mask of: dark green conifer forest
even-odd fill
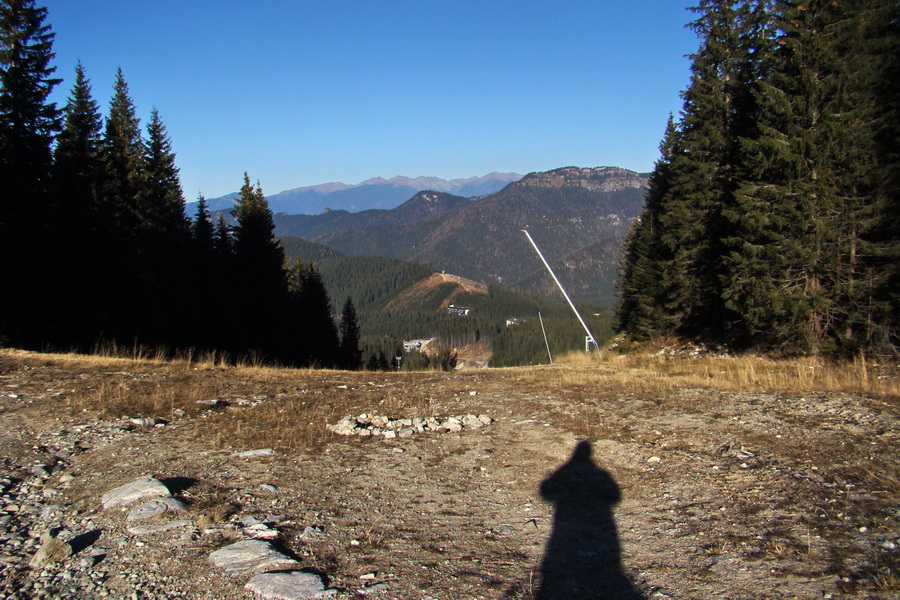
[[[222,217],[215,225],[202,197],[193,222],[184,215],[185,204],[171,142],[160,114],[154,110],[143,128],[122,70],[118,71],[106,118],[102,118],[84,67],[78,64],[67,104],[60,110],[48,97],[61,80],[53,76],[53,35],[46,23],[47,11],[30,0],[1,0],[0,5],[0,186],[0,342],[26,348],[90,351],[104,344],[217,351],[236,359],[244,357],[295,365],[334,366],[338,358],[338,340],[329,300],[317,272],[311,267],[288,270],[282,245],[275,239],[272,215],[260,187],[245,174],[232,227]],[[343,352],[353,355],[349,337]]]
[[[638,340],[673,334],[705,342],[776,353],[853,355],[861,351],[896,356],[900,347],[900,228],[898,224],[898,74],[900,9],[894,0],[701,0],[693,26],[702,43],[692,58],[692,74],[679,120],[669,121],[651,179],[646,203],[625,244],[619,284],[618,327]]]

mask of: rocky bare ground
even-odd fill
[[[70,401],[84,391],[113,381],[172,377],[161,367],[105,368],[4,352],[0,366],[0,598],[298,598],[303,597],[444,599],[459,598],[801,599],[897,598],[900,521],[897,444],[900,433],[895,400],[832,394],[733,393],[707,389],[654,391],[569,385],[552,369],[405,376],[305,371],[285,376],[280,390],[266,388],[272,383],[221,370],[218,394],[198,412],[175,400],[165,413],[104,415]],[[325,426],[351,422],[337,414],[312,425],[322,438],[305,449],[284,442],[276,429],[246,433],[220,427],[231,418],[253,425],[255,411],[286,411],[291,404],[321,402],[354,407],[346,416],[375,415],[394,397],[415,397],[406,414],[387,415],[423,426],[410,435],[338,435]],[[425,430],[426,418],[481,414],[480,426]],[[433,414],[421,414],[424,399]]]

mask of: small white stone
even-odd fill
[[[239,451],[234,453],[235,456],[243,458],[256,457],[261,456],[265,456],[274,454],[274,450],[270,448],[266,448],[264,449],[259,449],[244,451]]]

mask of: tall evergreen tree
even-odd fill
[[[291,306],[293,329],[291,345],[292,362],[299,365],[311,365],[328,368],[335,366],[338,359],[339,341],[332,314],[332,305],[321,275],[312,263],[305,264],[297,260],[291,271]]]
[[[208,206],[204,196],[199,194],[196,212],[191,228],[191,234],[197,253],[212,254],[214,247],[215,228],[214,228]]]
[[[362,352],[360,346],[360,330],[356,311],[351,298],[348,295],[343,306],[339,328],[340,336],[340,344],[338,352],[338,365],[342,368],[348,370],[359,370],[362,366]]]
[[[51,76],[56,69],[50,63],[54,56],[52,46],[55,35],[45,23],[47,12],[45,8],[35,7],[33,0],[3,0],[0,4],[0,179],[3,183],[2,205],[0,211],[8,228],[1,232],[4,236],[13,234],[23,226],[29,225],[29,215],[34,218],[34,206],[44,200],[50,177],[54,136],[60,129],[60,113],[55,103],[49,101],[50,94],[60,80]]]
[[[74,84],[64,110],[64,126],[58,137],[54,154],[53,183],[54,206],[50,219],[52,236],[49,247],[53,249],[55,270],[48,296],[59,301],[52,312],[57,323],[57,342],[77,348],[89,348],[100,325],[100,317],[95,310],[104,280],[102,274],[105,249],[97,242],[101,235],[97,199],[98,179],[100,171],[100,148],[102,119],[83,66],[79,63],[76,67]]]
[[[63,113],[63,128],[58,137],[54,155],[53,179],[57,202],[58,218],[73,229],[85,233],[89,231],[94,232],[96,225],[94,218],[98,176],[100,165],[100,147],[102,120],[98,106],[92,95],[91,85],[80,62],[75,69],[75,81]]]
[[[693,74],[668,158],[654,170],[647,206],[625,246],[618,315],[620,325],[637,337],[668,330],[744,347],[811,353],[877,348],[897,354],[900,337],[897,324],[900,253],[898,147],[900,128],[898,105],[900,7],[892,0],[853,0],[845,2],[818,2],[807,0],[705,0],[694,26],[703,40],[693,59]]]
[[[184,261],[190,252],[190,225],[184,213],[184,200],[172,145],[158,112],[153,110],[147,126],[144,167],[144,188],[139,196],[140,202],[136,208],[138,269],[144,273],[139,336],[149,342],[169,343],[179,346],[186,344],[185,332],[187,328],[183,307],[189,300],[185,292],[191,283],[189,270],[175,267],[179,261]]]
[[[256,351],[272,357],[284,354],[288,343],[284,329],[288,319],[288,285],[284,251],[274,235],[274,223],[271,211],[259,184],[253,187],[246,172],[239,199],[232,213],[238,222],[234,228],[235,282],[235,292],[240,314],[237,326],[238,342],[236,352]]]
[[[692,73],[690,85],[684,93],[684,109],[679,127],[678,150],[673,156],[668,169],[670,184],[667,195],[662,199],[659,214],[659,237],[663,259],[660,264],[665,309],[676,332],[721,339],[727,335],[732,316],[721,295],[723,271],[721,260],[725,241],[731,234],[731,224],[723,214],[733,203],[738,167],[738,139],[751,129],[754,115],[748,81],[753,81],[753,58],[764,31],[755,18],[759,2],[723,0],[702,0],[696,9],[700,16],[691,25],[701,39],[701,47],[692,57]]]
[[[232,229],[224,215],[220,214],[215,226],[213,242],[213,247],[216,253],[223,262],[230,263],[234,254],[234,242]]]
[[[760,106],[757,135],[743,139],[745,176],[738,189],[736,209],[729,216],[737,228],[728,260],[725,297],[742,319],[750,344],[793,351],[818,353],[836,343],[850,347],[865,342],[872,312],[863,249],[864,240],[873,223],[873,193],[876,188],[879,158],[872,124],[880,113],[874,92],[879,75],[871,66],[874,58],[869,41],[874,6],[885,2],[863,0],[851,3],[781,2],[778,7],[779,38],[772,62],[774,72],[761,85],[756,97]]]
[[[0,295],[0,336],[8,335],[26,342],[34,342],[26,327],[40,322],[42,307],[40,291],[33,288],[30,282],[42,280],[47,263],[42,255],[42,239],[36,243],[34,237],[42,233],[40,225],[48,202],[53,139],[60,126],[60,112],[49,97],[59,80],[51,77],[56,68],[51,66],[54,34],[45,22],[47,11],[34,5],[33,0],[1,0],[0,5],[0,187],[0,279],[4,281]],[[23,248],[32,249],[23,255]]]
[[[199,258],[199,268],[204,270],[198,274],[198,280],[203,286],[196,304],[200,312],[197,316],[201,328],[197,345],[211,349],[240,351],[235,342],[235,332],[228,324],[239,311],[239,307],[235,291],[237,286],[232,231],[224,215],[220,213],[213,229],[212,240],[212,253],[209,259],[209,271],[205,270],[204,262],[205,251],[201,248],[196,248]],[[201,218],[202,212],[198,211],[197,219]]]
[[[661,158],[657,161],[648,181],[648,190],[644,209],[631,228],[623,246],[623,255],[617,287],[619,298],[616,310],[617,327],[630,333],[635,339],[642,340],[672,331],[664,309],[665,295],[659,276],[663,260],[659,242],[660,226],[659,221],[662,204],[669,193],[670,164],[675,150],[677,132],[674,121],[670,114],[663,140],[660,145]]]
[[[186,303],[190,323],[191,345],[205,349],[214,349],[220,346],[224,347],[220,330],[227,314],[222,309],[229,290],[226,284],[227,270],[216,250],[216,231],[204,196],[199,194],[196,214],[191,226],[191,237],[192,245],[190,269],[191,274],[189,287],[190,295]]]
[[[147,128],[146,159],[145,163],[146,173],[146,186],[142,219],[145,226],[151,228],[162,237],[186,239],[189,232],[189,223],[184,214],[185,203],[171,140],[157,110],[153,109]]]
[[[121,68],[117,71],[114,87],[114,94],[110,102],[101,149],[103,171],[101,197],[107,214],[113,221],[110,225],[119,230],[125,241],[132,242],[141,223],[140,215],[146,189],[146,149],[141,133],[140,121]]]
[[[104,277],[101,287],[106,297],[98,301],[98,309],[102,311],[103,328],[101,336],[131,344],[139,331],[141,318],[139,308],[144,303],[140,293],[148,286],[145,275],[140,269],[140,212],[146,188],[145,147],[135,107],[121,69],[118,69],[101,143],[101,165],[98,189],[98,243],[105,249],[102,270]]]
[[[879,41],[879,59],[877,69],[881,74],[875,89],[882,117],[875,124],[877,143],[881,160],[879,166],[880,185],[875,197],[876,223],[866,240],[871,244],[871,255],[866,262],[871,272],[879,275],[869,279],[873,286],[872,294],[877,300],[873,316],[875,326],[871,328],[872,345],[885,353],[900,354],[900,167],[900,104],[900,3],[885,1],[879,11],[879,17],[872,37]]]

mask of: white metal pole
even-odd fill
[[[539,310],[539,318],[548,354],[550,364],[552,365],[553,361],[551,352],[544,324],[541,313]]]
[[[560,282],[527,230],[522,230],[532,245],[545,266],[575,314],[581,324],[593,343],[596,350],[599,352],[600,350],[595,338],[582,318]]]

